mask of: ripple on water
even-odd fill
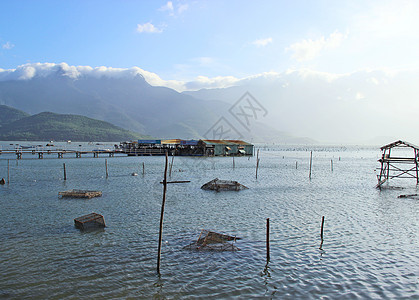
[[[69,174],[66,182],[60,180],[63,160],[25,160],[13,169],[13,184],[0,188],[0,208],[0,218],[4,224],[0,229],[0,268],[7,271],[0,275],[0,297],[19,298],[107,298],[206,298],[350,299],[419,298],[419,255],[417,251],[419,236],[417,228],[419,222],[417,201],[396,199],[400,191],[392,190],[376,191],[373,170],[376,166],[376,149],[365,151],[346,149],[314,151],[312,179],[308,180],[308,152],[304,150],[288,151],[262,151],[258,180],[254,176],[255,158],[235,158],[236,168],[232,170],[230,158],[209,158],[202,165],[197,158],[175,158],[175,167],[184,171],[172,173],[172,180],[191,180],[189,184],[169,185],[165,210],[161,267],[161,276],[156,275],[156,259],[162,187],[159,183],[162,177],[163,161],[162,157],[134,157],[108,159],[110,178],[103,178],[103,159],[64,159]],[[239,252],[194,252],[182,248],[196,239],[203,228],[238,236]],[[237,180],[250,187],[247,191],[220,193],[200,190],[202,184],[216,177]],[[91,212],[103,214],[108,227],[101,231],[81,232],[74,228],[72,219]],[[102,197],[88,200],[72,199],[64,200],[57,197],[59,191],[72,188],[98,189],[104,193]],[[270,218],[270,263],[266,265],[266,218]],[[137,172],[143,161],[147,167],[145,176],[129,176],[133,172]],[[320,244],[321,216],[325,216],[324,241]],[[417,193],[408,186],[402,193]],[[333,156],[334,170],[330,171],[330,160]]]

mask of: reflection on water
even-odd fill
[[[158,236],[164,162],[163,157],[106,157],[109,177],[105,173],[105,158],[56,158],[45,155],[43,160],[31,157],[15,163],[13,155],[0,155],[0,178],[7,177],[7,159],[10,159],[10,184],[0,186],[0,268],[0,298],[80,298],[84,297],[125,298],[262,298],[296,299],[301,298],[419,298],[419,238],[418,234],[419,212],[417,199],[397,198],[400,194],[417,194],[415,182],[409,180],[396,182],[403,190],[389,189],[375,190],[378,149],[339,147],[269,147],[261,148],[258,180],[255,176],[256,158],[236,157],[233,168],[232,158],[174,158],[171,180],[190,180],[190,183],[169,185],[166,201],[160,276],[156,274]],[[240,237],[236,244],[242,250],[235,252],[198,252],[182,249],[198,237],[202,228]],[[93,212],[103,214],[107,226],[103,231],[81,232],[73,227],[75,218]],[[247,186],[249,190],[229,192],[202,191],[199,186],[217,177],[221,179],[236,180]],[[74,189],[102,190],[103,197],[88,199],[58,199],[58,191]],[[266,262],[266,218],[270,218],[270,262]],[[324,240],[320,239],[321,217],[325,215]],[[312,175],[309,181],[309,162],[311,149],[313,153]],[[63,181],[63,163],[66,163],[67,180]],[[142,176],[130,176],[135,172]]]

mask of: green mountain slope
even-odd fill
[[[32,116],[26,117],[0,127],[0,140],[49,140],[64,141],[68,140],[79,141],[109,141],[116,142],[135,139],[144,138],[145,136],[126,130],[106,122],[93,119],[77,115],[57,114],[49,112],[44,112]]]
[[[18,120],[29,116],[27,113],[9,106],[4,105],[0,105],[0,127],[4,125]]]

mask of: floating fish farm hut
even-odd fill
[[[253,145],[249,143],[239,140],[191,140],[170,139],[166,140],[140,140],[120,143],[120,152],[128,154],[130,156],[155,155],[165,155],[166,151],[167,151],[169,155],[180,156],[249,156],[253,155]]]
[[[417,186],[419,183],[419,147],[408,142],[400,140],[381,147],[382,157],[378,160],[381,164],[379,176],[377,174],[378,183],[376,187],[381,188],[384,183],[393,178],[414,178]]]

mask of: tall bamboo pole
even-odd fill
[[[164,210],[166,197],[167,183],[167,178],[168,158],[168,153],[166,150],[165,163],[165,167],[163,185],[163,197],[161,209],[160,225],[159,234],[158,252],[157,263],[157,273],[160,274],[160,260],[161,252],[162,236],[163,224]]]

